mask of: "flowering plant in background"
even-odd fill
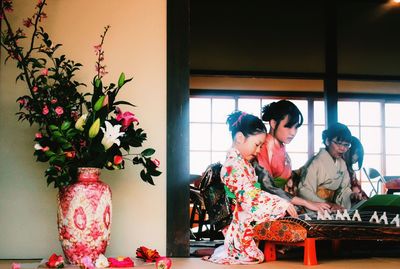
[[[143,129],[139,127],[139,119],[125,107],[135,107],[131,102],[117,99],[118,94],[125,84],[133,79],[126,79],[125,74],[121,73],[117,82],[107,85],[103,85],[102,78],[107,74],[104,58],[103,41],[110,26],[105,27],[100,43],[94,47],[97,56],[96,67],[96,73],[92,81],[93,92],[87,93],[82,93],[77,89],[86,85],[75,80],[76,72],[80,70],[82,65],[55,53],[61,45],[53,43],[40,24],[47,16],[42,9],[47,5],[45,0],[38,0],[33,16],[23,20],[23,28],[13,29],[7,17],[12,15],[13,5],[11,0],[1,0],[0,18],[5,29],[1,32],[0,44],[7,54],[5,61],[14,60],[21,71],[16,80],[25,82],[28,93],[16,99],[19,105],[18,120],[27,121],[38,126],[38,131],[35,136],[34,154],[40,162],[48,162],[49,166],[45,173],[48,185],[54,182],[54,187],[64,187],[76,181],[78,167],[94,167],[110,169],[124,169],[126,160],[130,161],[135,165],[143,165],[140,175],[144,181],[154,185],[153,177],[162,174],[158,171],[159,161],[150,157],[156,152],[151,147],[136,153],[131,149],[141,147],[147,136]],[[20,45],[28,39],[28,46]],[[29,37],[25,30],[31,30]]]
[[[155,262],[160,256],[157,250],[155,249],[153,250],[143,246],[142,246],[136,249],[136,257],[139,258],[143,259],[146,262]]]

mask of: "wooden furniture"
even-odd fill
[[[276,221],[263,223],[258,225],[254,228],[255,237],[259,240],[265,240],[264,254],[266,262],[276,260],[275,245],[304,246],[304,265],[316,265],[317,261],[316,248],[315,244],[316,240],[332,240],[333,252],[339,250],[340,240],[381,240],[400,241],[400,227],[392,219],[398,218],[400,213],[400,196],[396,195],[378,195],[365,202],[360,204],[358,208],[362,221],[352,220],[336,220],[336,214],[328,214],[332,220],[327,219],[323,220],[319,219],[317,214],[311,215],[304,215],[299,218],[284,218]],[[380,223],[370,222],[371,218],[375,213]],[[382,216],[384,211],[388,221],[386,224]],[[349,212],[349,217],[354,217],[355,211]],[[310,216],[311,220],[304,220]]]

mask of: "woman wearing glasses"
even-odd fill
[[[351,146],[351,142],[352,136],[350,131],[346,125],[339,123],[335,123],[322,132],[322,137],[325,148],[321,148],[318,154],[309,160],[302,171],[301,178],[299,185],[299,197],[316,202],[326,202],[330,204],[330,210],[333,211],[346,209],[350,209],[351,205],[351,199],[358,198],[358,194],[352,192],[349,174],[345,161],[343,159],[344,154],[348,151]]]

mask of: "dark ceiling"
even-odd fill
[[[191,0],[190,5],[190,64],[191,70],[265,72],[324,72],[325,66],[325,33],[327,18],[325,11],[324,1],[311,0],[305,1],[215,1]],[[350,0],[346,1],[336,1],[337,36],[338,56],[338,74],[390,75],[395,76],[400,76],[400,6],[389,8],[385,1],[359,0]]]

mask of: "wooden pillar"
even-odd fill
[[[337,109],[338,93],[338,75],[337,64],[338,60],[337,43],[337,8],[335,0],[325,0],[325,19],[326,23],[325,34],[325,66],[324,89],[324,96],[326,116],[326,127],[338,121]]]
[[[189,0],[167,0],[167,195],[167,240],[167,248],[166,252],[167,256],[176,257],[188,257],[190,248],[189,207],[189,135]]]

